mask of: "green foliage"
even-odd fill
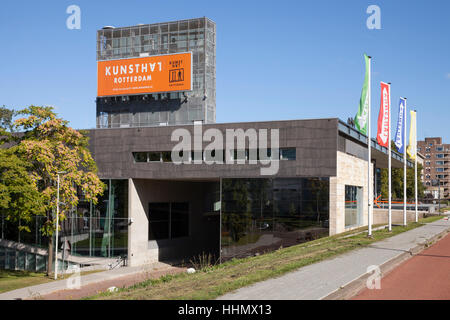
[[[248,201],[249,187],[245,180],[227,179],[223,181],[223,192],[231,194],[231,202],[224,201],[222,210],[227,213],[222,215],[223,223],[228,226],[231,239],[236,242],[245,235],[246,227],[251,219],[250,207],[251,203]]]
[[[21,222],[20,227],[21,230],[30,231],[26,223],[31,222],[33,216],[44,214],[44,204],[41,195],[38,191],[35,182],[29,175],[30,164],[20,158],[15,153],[18,147],[12,147],[8,149],[0,149],[0,211],[5,215],[6,219],[15,222]]]
[[[6,142],[10,141],[12,137],[13,125],[13,119],[15,112],[12,110],[8,109],[4,106],[0,108],[0,145],[4,144]]]
[[[29,172],[44,200],[43,208],[47,216],[47,222],[42,230],[45,235],[51,236],[56,229],[55,218],[51,212],[56,208],[58,172],[62,172],[59,192],[61,205],[60,222],[66,218],[64,212],[77,205],[79,200],[79,193],[77,189],[81,189],[86,201],[92,200],[96,204],[98,195],[104,191],[104,185],[96,175],[97,168],[88,148],[88,137],[80,132],[69,127],[68,122],[56,116],[52,107],[45,107],[31,106],[16,113],[23,117],[15,120],[14,127],[24,133],[17,145],[17,154],[30,164]]]
[[[31,106],[17,112],[4,108],[0,108],[0,144],[10,143],[0,151],[0,210],[6,215],[8,220],[18,222],[21,230],[30,231],[27,225],[35,215],[44,215],[47,219],[41,229],[42,234],[50,238],[49,244],[48,269],[52,270],[53,251],[52,236],[57,227],[56,222],[55,209],[57,205],[57,178],[61,177],[59,186],[60,208],[59,221],[65,220],[65,212],[78,205],[80,193],[88,201],[97,202],[105,187],[96,174],[97,168],[88,148],[89,141],[85,132],[80,132],[70,127],[67,121],[57,117],[52,107]],[[15,115],[20,118],[14,120]]]
[[[403,199],[403,168],[392,168],[392,173],[391,177],[392,181],[392,199]],[[414,191],[415,186],[414,179],[415,173],[414,168],[407,168],[407,198],[412,200],[415,196]],[[384,167],[381,171],[381,192],[383,200],[388,198],[388,169]],[[418,198],[420,199],[424,197],[424,192],[425,188],[422,183],[420,179],[420,173],[422,169],[422,165],[418,163],[417,171],[418,173],[417,178]]]

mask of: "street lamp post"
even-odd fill
[[[440,203],[441,199],[440,192],[440,179],[438,176],[438,213],[440,216],[440,207],[441,209]]]
[[[59,202],[60,204],[59,198],[60,176],[60,174],[64,174],[67,172],[63,171],[60,171],[62,172],[57,172],[58,177],[57,178],[57,202],[56,221],[56,230],[55,249],[55,273],[54,277],[55,281],[57,279],[58,267],[58,240],[59,220]]]

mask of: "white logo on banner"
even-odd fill
[[[388,139],[389,129],[389,104],[388,93],[386,88],[383,88],[383,102],[382,111],[383,115],[382,120],[382,129],[379,135],[380,139],[382,140],[383,144],[386,144]]]

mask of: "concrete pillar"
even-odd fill
[[[139,189],[139,183],[130,178],[128,181],[128,211],[130,223],[128,229],[128,266],[136,266],[157,261],[157,257],[153,259],[150,255],[150,252],[148,248],[148,236],[149,224],[145,209],[138,191]]]

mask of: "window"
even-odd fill
[[[180,97],[181,93],[175,92],[171,92],[169,95],[169,96],[171,100],[176,99],[180,99]]]
[[[149,156],[148,157],[150,162],[160,162],[161,160],[161,153],[159,152],[149,152]]]
[[[204,160],[206,161],[213,162],[211,161],[225,162],[224,155],[224,150],[218,150],[214,149],[212,150],[208,150],[204,152]]]
[[[269,148],[265,149],[257,149],[257,154],[258,160],[269,160],[271,157],[271,149]]]
[[[235,149],[231,151],[233,155],[233,160],[246,160],[246,151],[242,149],[243,150],[237,150]]]
[[[172,162],[171,153],[170,151],[165,151],[163,152],[162,153],[162,161],[165,162]]]
[[[101,128],[108,128],[108,113],[106,112],[100,112],[98,118],[98,127]]]
[[[280,151],[280,160],[296,160],[296,149],[294,148],[281,148]]]
[[[445,175],[436,175],[436,178],[440,179],[444,179],[445,177]]]
[[[172,239],[189,236],[189,203],[186,202],[174,203],[149,203],[149,240],[155,240]]]
[[[444,168],[436,168],[436,172],[444,172]]]
[[[352,186],[346,185],[345,188],[345,227],[356,226],[361,224],[362,208],[362,195],[363,197],[362,187]]]
[[[431,163],[430,161],[426,161],[425,163],[428,167]]]
[[[170,213],[170,203],[149,203],[149,239],[152,240],[169,239]]]
[[[171,226],[170,230],[172,239],[174,238],[185,237],[189,236],[189,203],[171,203]]]
[[[180,159],[181,163],[187,163],[191,162],[191,159],[188,157],[190,156],[188,152],[183,152],[185,151],[181,150],[178,152],[178,156]]]
[[[137,163],[138,162],[147,162],[147,153],[145,152],[133,152],[134,161]]]
[[[444,165],[444,161],[436,161],[436,165]]]
[[[436,158],[444,158],[444,154],[436,154]]]
[[[444,151],[444,148],[442,147],[436,147],[436,151]]]
[[[427,159],[431,158],[431,157],[428,153],[426,156]]]
[[[203,161],[203,151],[191,151],[191,159],[193,162],[196,161]]]

